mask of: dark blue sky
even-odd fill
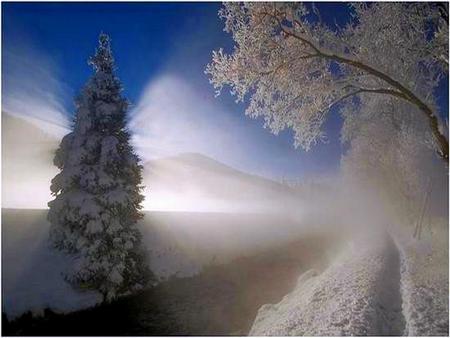
[[[35,54],[49,63],[65,92],[62,100],[67,112],[73,113],[72,99],[92,73],[86,61],[94,51],[99,33],[103,31],[111,36],[117,67],[117,73],[123,84],[125,96],[137,106],[149,86],[159,84],[158,80],[169,74],[189,85],[191,109],[209,107],[210,111],[199,115],[189,114],[190,122],[195,126],[198,121],[199,128],[209,128],[196,119],[205,118],[219,128],[224,120],[227,124],[222,128],[231,137],[222,137],[223,144],[215,144],[215,148],[199,148],[186,142],[182,151],[199,151],[240,169],[259,174],[278,178],[283,176],[298,177],[312,173],[319,174],[334,172],[338,168],[341,151],[339,139],[340,120],[337,114],[332,114],[326,126],[330,143],[316,146],[309,153],[293,148],[292,132],[287,131],[275,136],[262,128],[262,121],[250,119],[244,115],[245,105],[235,103],[233,98],[225,91],[220,97],[214,99],[214,91],[203,71],[210,60],[212,50],[222,47],[229,49],[233,45],[230,36],[223,31],[223,23],[216,15],[221,3],[2,3],[2,26],[3,50],[19,50],[22,58],[33,60]],[[335,21],[343,25],[349,18],[349,11],[343,3],[318,4],[323,19],[331,24]],[[2,81],[5,92],[16,74],[10,65],[15,54],[3,53],[2,63],[4,71]],[[443,95],[441,105],[444,111],[448,112],[448,83],[442,91]],[[170,81],[162,81],[164,90],[171,91]],[[222,116],[214,121],[217,108]],[[151,158],[152,149],[143,150]],[[170,93],[176,102],[178,93]]]

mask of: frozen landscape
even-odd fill
[[[191,276],[200,272],[202,267],[212,264],[221,264],[242,256],[249,256],[289,241],[296,232],[299,238],[300,229],[295,221],[280,217],[254,214],[197,213],[187,212],[152,212],[147,214],[140,226],[148,252],[151,268],[162,281],[173,274],[179,277]],[[77,292],[70,287],[60,275],[71,261],[51,249],[48,240],[49,225],[46,219],[46,210],[2,209],[4,246],[3,281],[4,292],[3,309],[10,319],[30,310],[40,314],[47,307],[59,312],[71,311],[91,306],[101,301],[96,293]]]
[[[448,139],[449,65],[449,3],[409,2],[334,3],[330,2],[120,3],[24,3],[2,2],[1,213],[2,336],[449,336],[449,152]]]
[[[333,237],[334,244],[320,253],[318,258],[309,258],[304,267],[315,267],[299,274],[295,286],[275,304],[266,304],[259,309],[249,335],[311,335],[315,336],[376,335],[448,335],[448,293],[446,287],[448,283],[448,232],[445,221],[441,219],[430,225],[431,230],[419,244],[409,234],[394,229],[352,237]],[[186,277],[197,275],[207,266],[220,266],[240,257],[252,257],[279,246],[287,245],[295,238],[313,238],[311,233],[299,230],[301,223],[279,217],[243,214],[160,212],[150,212],[141,224],[145,244],[149,247],[150,266],[163,283],[169,276]],[[45,219],[46,211],[2,209],[3,227],[3,310],[11,321],[30,310],[37,316],[43,315],[45,308],[61,313],[84,309],[99,303],[101,299],[97,293],[73,290],[60,276],[70,262],[67,258],[51,250],[48,245],[48,224]],[[315,245],[329,245],[330,237]],[[205,231],[213,225],[215,231]]]

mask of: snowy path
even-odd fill
[[[387,235],[386,256],[386,264],[384,264],[384,269],[381,273],[382,279],[378,292],[379,298],[380,296],[379,329],[380,335],[387,335],[396,336],[403,335],[405,330],[405,319],[402,310],[401,279],[400,267],[401,269],[400,255],[399,251],[391,237]]]
[[[395,336],[407,334],[411,334],[404,313],[405,306],[403,302],[405,290],[401,280],[405,278],[401,253],[391,237],[385,233],[378,233],[356,239],[336,260],[330,267],[320,274],[311,270],[300,276],[297,287],[277,304],[267,304],[261,307],[249,335],[296,336],[305,335],[309,336],[376,335],[388,335]],[[430,329],[426,331],[421,331],[420,334],[437,334],[441,332]],[[446,326],[448,333],[448,320]]]

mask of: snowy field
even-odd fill
[[[143,242],[149,251],[151,268],[161,280],[171,275],[188,276],[197,273],[204,265],[228,261],[236,257],[254,253],[269,247],[287,242],[301,235],[302,229],[296,221],[287,218],[283,219],[278,216],[239,214],[163,212],[147,213],[141,225],[143,236]],[[29,310],[38,313],[47,307],[59,312],[66,312],[91,306],[101,300],[97,293],[75,290],[65,283],[61,274],[71,261],[48,247],[48,233],[49,225],[46,220],[46,210],[2,209],[2,258],[3,310],[11,319]]]

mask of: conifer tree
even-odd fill
[[[142,166],[130,143],[130,135],[126,127],[127,100],[121,96],[122,87],[116,75],[109,37],[102,33],[99,38],[99,45],[94,56],[89,59],[89,64],[94,68],[94,73],[76,100],[76,113],[72,132],[64,137],[55,155],[54,164],[61,170],[51,182],[51,193],[56,198],[49,203],[50,240],[55,248],[74,257],[73,269],[64,277],[76,287],[98,290],[106,301],[144,287],[151,277],[144,259],[144,254],[141,244],[141,235],[137,227],[137,221],[143,217],[141,211],[142,193]]]

